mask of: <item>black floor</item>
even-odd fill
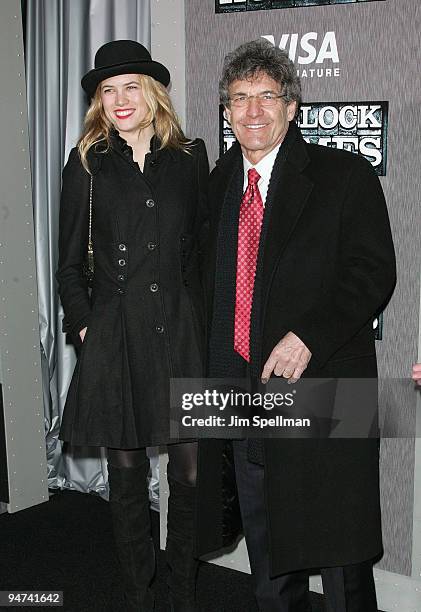
[[[121,589],[121,581],[114,554],[111,526],[107,502],[96,496],[72,492],[61,492],[54,495],[49,502],[11,515],[5,514],[0,515],[0,590],[63,590],[64,596],[64,610],[71,612],[124,612]],[[220,567],[204,562],[200,567],[198,583],[198,599],[205,612],[257,612],[251,591],[249,575]],[[157,603],[156,612],[168,611],[165,583],[165,552],[158,551]],[[313,594],[313,612],[322,612],[324,608],[320,596]],[[159,522],[157,513],[153,513],[154,539],[158,547]],[[3,607],[4,610],[29,610],[29,608],[20,608]],[[61,609],[44,607],[35,609]]]

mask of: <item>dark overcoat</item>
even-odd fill
[[[377,377],[373,320],[389,299],[395,283],[395,259],[387,211],[379,180],[370,164],[359,155],[305,143],[296,125],[291,123],[288,135],[289,146],[286,159],[281,162],[282,145],[273,169],[266,203],[271,209],[263,251],[261,282],[261,332],[258,341],[257,367],[259,373],[276,343],[289,331],[294,332],[313,353],[305,377]],[[346,565],[373,558],[382,551],[379,498],[378,445],[377,439],[273,439],[264,441],[265,493],[270,544],[269,554],[272,576],[303,569]],[[198,555],[218,550],[235,536],[228,528],[235,523],[229,513],[236,506],[232,489],[227,489],[225,441],[205,440],[199,442],[197,538]],[[211,174],[209,190],[211,218],[208,259],[207,300],[210,321],[214,304],[216,246],[221,213],[236,172],[242,173],[242,157],[240,148],[236,143],[219,161]],[[241,192],[235,205],[239,207]]]
[[[87,250],[89,207],[89,175],[82,166],[77,150],[72,150],[64,170],[60,216],[59,261],[57,276],[60,296],[65,313],[64,328],[77,342],[79,331],[87,326],[87,333],[81,347],[65,405],[60,437],[75,445],[94,445],[129,448],[166,443],[169,439],[169,382],[171,377],[202,376],[204,323],[199,264],[198,239],[202,223],[208,176],[208,162],[203,141],[195,140],[187,152],[167,148],[160,150],[156,137],[151,140],[151,153],[146,156],[143,173],[133,160],[131,148],[114,132],[109,149],[99,144],[87,159],[93,174],[93,235],[95,270],[91,297],[82,272]]]

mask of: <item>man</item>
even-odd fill
[[[394,253],[387,212],[380,183],[370,164],[359,155],[305,143],[295,123],[302,92],[295,68],[285,52],[262,40],[244,44],[226,57],[220,87],[221,102],[238,142],[220,159],[210,178],[210,230],[207,289],[210,320],[208,375],[213,378],[251,376],[267,381],[273,375],[296,381],[300,376],[325,377],[375,377],[377,372],[372,322],[391,296],[395,281]],[[326,597],[334,612],[375,612],[377,608],[371,562],[382,552],[378,479],[378,443],[376,439],[274,439],[261,441],[235,440],[232,444],[238,498],[251,567],[255,595],[260,611],[305,612],[309,611],[308,570],[321,569]],[[230,466],[231,443],[215,440],[201,441],[199,455],[199,499],[197,533],[199,554],[210,553],[230,541],[235,501],[227,485]]]

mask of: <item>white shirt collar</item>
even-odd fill
[[[244,181],[243,184],[243,194],[248,184],[248,170],[251,168],[255,168],[261,178],[259,180],[258,185],[264,205],[265,203],[269,184],[275,160],[282,142],[266,155],[254,166],[243,154]]]

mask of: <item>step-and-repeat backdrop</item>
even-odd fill
[[[192,137],[202,136],[207,144],[211,165],[232,144],[234,137],[219,108],[218,83],[224,56],[241,43],[263,37],[275,45],[287,50],[301,78],[304,101],[298,118],[304,137],[309,141],[362,154],[371,162],[380,178],[387,199],[396,246],[399,277],[398,286],[380,324],[377,343],[380,377],[408,377],[411,364],[416,357],[419,325],[420,200],[420,54],[419,50],[420,0],[185,0],[186,38],[186,90],[187,134]],[[415,443],[409,440],[382,440],[382,484],[385,555],[378,567],[407,576],[412,574]],[[401,403],[402,418],[415,428],[415,393],[392,397],[382,397],[382,404]]]

